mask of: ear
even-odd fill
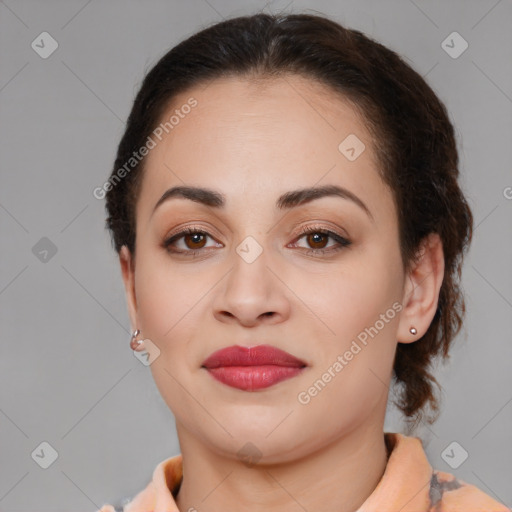
[[[438,304],[439,294],[443,279],[445,266],[442,242],[437,233],[430,233],[422,242],[415,261],[407,274],[404,289],[402,300],[403,309],[401,313],[397,334],[397,341],[401,343],[411,343],[421,338],[428,329],[434,317]],[[417,334],[412,335],[409,329],[413,327],[417,329]]]
[[[137,313],[137,307],[134,282],[134,262],[131,254],[127,246],[123,245],[119,253],[119,257],[125,290],[126,299],[129,313],[132,330],[132,332],[138,327]]]

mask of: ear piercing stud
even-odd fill
[[[136,340],[137,337],[140,333],[140,331],[141,330],[137,329],[133,332],[132,337],[130,342],[130,346],[132,349],[137,351],[141,349],[143,342],[143,340]]]
[[[416,335],[417,333],[417,332],[416,328],[412,327],[409,330],[411,334]]]

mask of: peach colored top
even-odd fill
[[[427,459],[421,440],[416,437],[411,437],[398,433],[385,433],[385,440],[391,451],[384,474],[375,489],[356,512],[512,512],[509,508],[489,496],[474,486],[456,478],[451,474],[432,469]],[[177,494],[182,480],[182,454],[164,460],[157,465],[153,473],[152,481],[129,502],[122,509],[106,504],[98,512],[180,512],[174,498]]]

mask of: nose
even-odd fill
[[[290,303],[286,293],[287,289],[281,280],[275,276],[279,273],[269,266],[270,262],[265,250],[258,258],[250,263],[235,253],[232,269],[228,273],[222,287],[218,288],[218,293],[214,301],[214,316],[220,321],[227,323],[237,323],[246,327],[254,327],[260,324],[272,324],[279,323],[287,319],[290,313]]]

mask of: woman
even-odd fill
[[[453,129],[445,108],[425,81],[393,52],[360,33],[317,15],[257,15],[227,20],[203,30],[176,46],[148,73],[135,100],[109,181],[105,184],[108,227],[119,256],[133,333],[131,347],[147,359],[159,391],[175,416],[181,454],[162,461],[154,471],[152,481],[123,508],[128,512],[248,510],[371,511],[503,511],[508,509],[477,488],[430,466],[419,438],[382,431],[391,382],[400,387],[398,406],[413,426],[430,410],[433,423],[438,406],[429,365],[437,355],[444,357],[461,326],[465,304],[458,284],[463,255],[472,237],[472,214],[458,185],[458,158]]]

